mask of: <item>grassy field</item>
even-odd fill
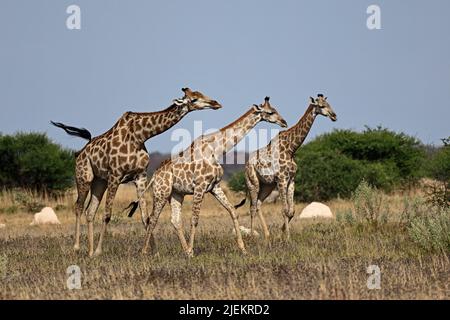
[[[120,188],[115,207],[115,216],[111,222],[102,257],[91,259],[87,257],[86,230],[83,224],[82,251],[76,255],[72,250],[74,225],[73,207],[74,193],[56,200],[41,199],[37,201],[54,207],[61,222],[60,226],[29,226],[33,215],[25,212],[17,202],[17,195],[13,192],[4,192],[0,198],[0,223],[7,224],[0,232],[0,299],[240,299],[450,299],[450,268],[448,251],[425,251],[411,237],[405,225],[400,222],[404,210],[403,195],[394,195],[385,199],[390,205],[388,222],[377,226],[365,223],[354,223],[342,218],[330,221],[307,221],[298,219],[298,214],[306,204],[297,204],[295,217],[292,222],[292,240],[287,244],[281,237],[281,206],[276,204],[264,205],[263,210],[271,227],[273,237],[268,247],[261,238],[244,238],[249,254],[243,257],[235,245],[230,216],[208,195],[203,207],[195,249],[195,258],[186,258],[170,223],[168,207],[164,211],[156,230],[158,255],[141,256],[139,252],[143,242],[144,231],[137,213],[133,219],[128,219],[121,211],[135,196],[134,190],[126,186]],[[82,272],[82,290],[68,290],[66,268],[71,265],[78,265]],[[366,269],[371,265],[378,265],[381,271],[380,289],[368,290],[367,283],[369,276]],[[352,210],[352,202],[336,200],[328,203],[334,213],[343,216]],[[191,204],[188,198],[183,209],[185,229],[189,226]],[[248,205],[239,210],[241,224],[249,227]],[[99,229],[103,206],[96,217],[96,233]],[[240,195],[228,193],[234,203],[241,199]]]

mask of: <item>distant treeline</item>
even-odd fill
[[[299,167],[296,179],[296,198],[301,201],[326,200],[337,197],[348,198],[363,179],[372,185],[388,192],[396,189],[413,187],[422,177],[429,177],[450,184],[450,147],[438,147],[425,145],[417,139],[402,133],[397,133],[381,127],[373,129],[369,128],[362,132],[347,130],[337,130],[319,136],[299,149],[295,157]],[[43,133],[19,133],[14,135],[0,135],[0,188],[23,188],[52,193],[66,190],[74,185],[75,152],[54,143]],[[224,164],[224,179],[230,178],[230,187],[236,191],[245,190],[244,164]],[[149,168],[150,175],[168,155],[150,151],[151,164]],[[444,145],[448,145],[449,140],[444,140]]]
[[[74,177],[75,155],[73,150],[66,149],[57,144],[53,143],[44,133],[19,133],[14,135],[4,135],[0,134],[0,189],[20,188],[29,189],[39,192],[53,193],[63,191],[74,186]],[[162,161],[170,157],[170,153],[150,152],[150,165],[148,169],[149,176],[157,169]],[[236,172],[243,169],[244,164],[226,164],[224,167],[224,178],[227,179]]]

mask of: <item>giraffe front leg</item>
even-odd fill
[[[147,212],[146,201],[144,195],[146,188],[147,181],[147,177],[146,173],[143,173],[138,176],[135,181],[136,190],[137,192],[137,196],[139,200],[139,206],[141,213],[141,220],[145,229],[147,226],[148,215]]]
[[[159,218],[160,214],[164,207],[166,202],[166,198],[158,197],[154,197],[153,204],[153,208],[152,212],[148,218],[148,220],[145,240],[144,243],[141,253],[144,255],[148,253],[149,246],[150,248],[151,246],[153,250],[156,250],[153,232]],[[150,244],[151,242],[152,246]]]
[[[197,186],[194,190],[193,201],[192,211],[191,224],[191,229],[190,233],[188,251],[187,249],[186,253],[188,257],[193,257],[193,249],[196,230],[196,228],[198,224],[201,206],[202,204],[205,192],[206,186],[200,185],[201,186]]]
[[[238,216],[233,206],[229,201],[223,191],[219,185],[216,185],[211,192],[214,196],[230,214],[233,221],[236,234],[237,243],[239,248],[242,252],[243,254],[247,254],[245,247],[242,237],[240,227],[238,220]]]
[[[108,180],[108,189],[105,207],[105,213],[103,218],[103,222],[101,231],[97,247],[94,253],[95,257],[101,255],[102,251],[102,246],[105,234],[107,230],[107,226],[111,218],[113,202],[119,186],[121,180],[115,179],[117,178],[113,178]]]
[[[246,183],[250,198],[250,222],[251,236],[255,235],[254,234],[254,219],[257,213],[259,187],[260,187],[258,178],[252,165],[249,168],[248,166],[245,174],[246,176]]]
[[[284,223],[282,229],[288,242],[290,239],[290,234],[289,227],[288,222],[289,224],[289,217],[288,219],[289,213],[289,206],[287,198],[288,188],[288,182],[284,180],[282,180],[278,183],[279,197],[283,206],[283,211]]]
[[[294,194],[295,190],[295,182],[293,178],[292,178],[288,186],[287,198],[289,209],[288,208],[287,223],[288,223],[291,221],[295,214]]]

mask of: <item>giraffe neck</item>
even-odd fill
[[[288,139],[288,148],[293,155],[303,143],[311,128],[313,124],[316,117],[315,109],[313,105],[309,105],[305,113],[302,117],[298,122],[298,123],[291,128],[287,130]]]
[[[149,139],[164,132],[169,129],[180,121],[189,111],[188,106],[183,104],[184,105],[178,105],[174,104],[164,110],[158,112],[142,113],[134,113],[135,117],[133,123],[133,130],[136,136],[137,141],[143,143]]]
[[[218,131],[205,137],[207,141],[214,141],[215,145],[216,154],[225,153],[232,149],[236,145],[247,135],[249,131],[257,125],[257,123],[261,121],[261,117],[259,114],[255,113],[253,107],[249,110],[237,120]]]

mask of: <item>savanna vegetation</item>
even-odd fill
[[[164,210],[156,231],[157,255],[140,256],[139,250],[143,242],[144,232],[138,216],[130,220],[122,210],[136,195],[132,187],[122,186],[114,209],[114,214],[103,257],[92,259],[87,257],[86,230],[83,226],[82,251],[77,254],[72,250],[74,218],[72,208],[75,194],[69,194],[64,198],[39,199],[55,208],[61,222],[60,226],[28,226],[32,216],[23,212],[12,214],[0,213],[0,221],[8,226],[0,231],[0,299],[87,299],[98,298],[131,299],[444,299],[450,299],[449,265],[450,235],[449,212],[429,207],[421,193],[407,195],[388,195],[363,183],[349,200],[336,199],[327,203],[336,215],[336,219],[308,221],[296,218],[292,221],[292,240],[288,243],[284,241],[280,228],[282,220],[279,204],[266,204],[263,209],[273,236],[268,246],[261,237],[244,239],[250,255],[242,256],[236,246],[230,217],[212,197],[208,196],[202,209],[194,259],[186,259],[170,223],[168,208]],[[66,272],[70,265],[78,265],[82,271],[81,290],[68,290],[66,283],[69,276]],[[370,265],[379,266],[381,273],[380,289],[368,289],[369,275],[367,271]],[[0,207],[10,206],[15,200],[12,193],[4,192],[0,200]],[[187,198],[183,210],[186,230],[190,219],[191,199]],[[248,207],[240,209],[241,225],[249,226]],[[240,195],[228,192],[231,201],[239,201]],[[296,211],[300,212],[306,203],[296,203]],[[97,232],[102,218],[100,211],[96,225]]]
[[[136,196],[134,188],[126,185],[120,187],[114,208],[103,256],[92,259],[87,257],[86,227],[82,226],[82,251],[73,253],[74,205],[76,194],[71,186],[73,154],[52,144],[43,136],[38,135],[43,149],[48,143],[53,159],[37,156],[67,170],[55,169],[60,175],[57,181],[45,178],[42,189],[31,183],[28,189],[18,189],[19,185],[4,184],[5,189],[0,193],[0,223],[6,226],[0,229],[0,299],[82,299],[103,298],[126,299],[450,299],[450,209],[448,205],[449,173],[449,147],[430,148],[422,145],[417,139],[378,128],[359,133],[342,130],[323,135],[302,147],[297,155],[299,167],[296,195],[296,215],[292,221],[292,240],[286,243],[281,232],[282,216],[280,204],[264,204],[262,209],[273,235],[267,244],[262,237],[244,237],[249,256],[242,256],[235,243],[230,215],[208,194],[202,207],[194,258],[186,259],[170,221],[169,206],[164,209],[156,230],[157,252],[143,257],[139,252],[144,240],[144,231],[138,215],[130,219],[123,210]],[[299,213],[310,200],[325,201],[335,215],[335,219],[298,219]],[[61,224],[56,226],[29,226],[34,212],[45,205],[55,209]],[[67,285],[67,268],[72,265],[80,266],[82,274],[80,290],[68,290]],[[381,274],[380,287],[368,288],[370,265],[379,267]],[[182,213],[186,233],[189,227],[192,205],[192,197],[186,197]],[[230,182],[230,189],[243,190],[243,175],[237,175]],[[241,225],[249,227],[248,205],[239,209]],[[233,204],[242,200],[242,193],[225,190]],[[103,203],[96,217],[96,232],[99,231],[103,210]],[[53,185],[66,192],[42,193]],[[22,159],[22,152],[10,153],[10,159]],[[1,136],[1,146],[15,144]],[[36,170],[31,172],[49,173],[54,169]],[[146,194],[150,208],[152,197]]]

